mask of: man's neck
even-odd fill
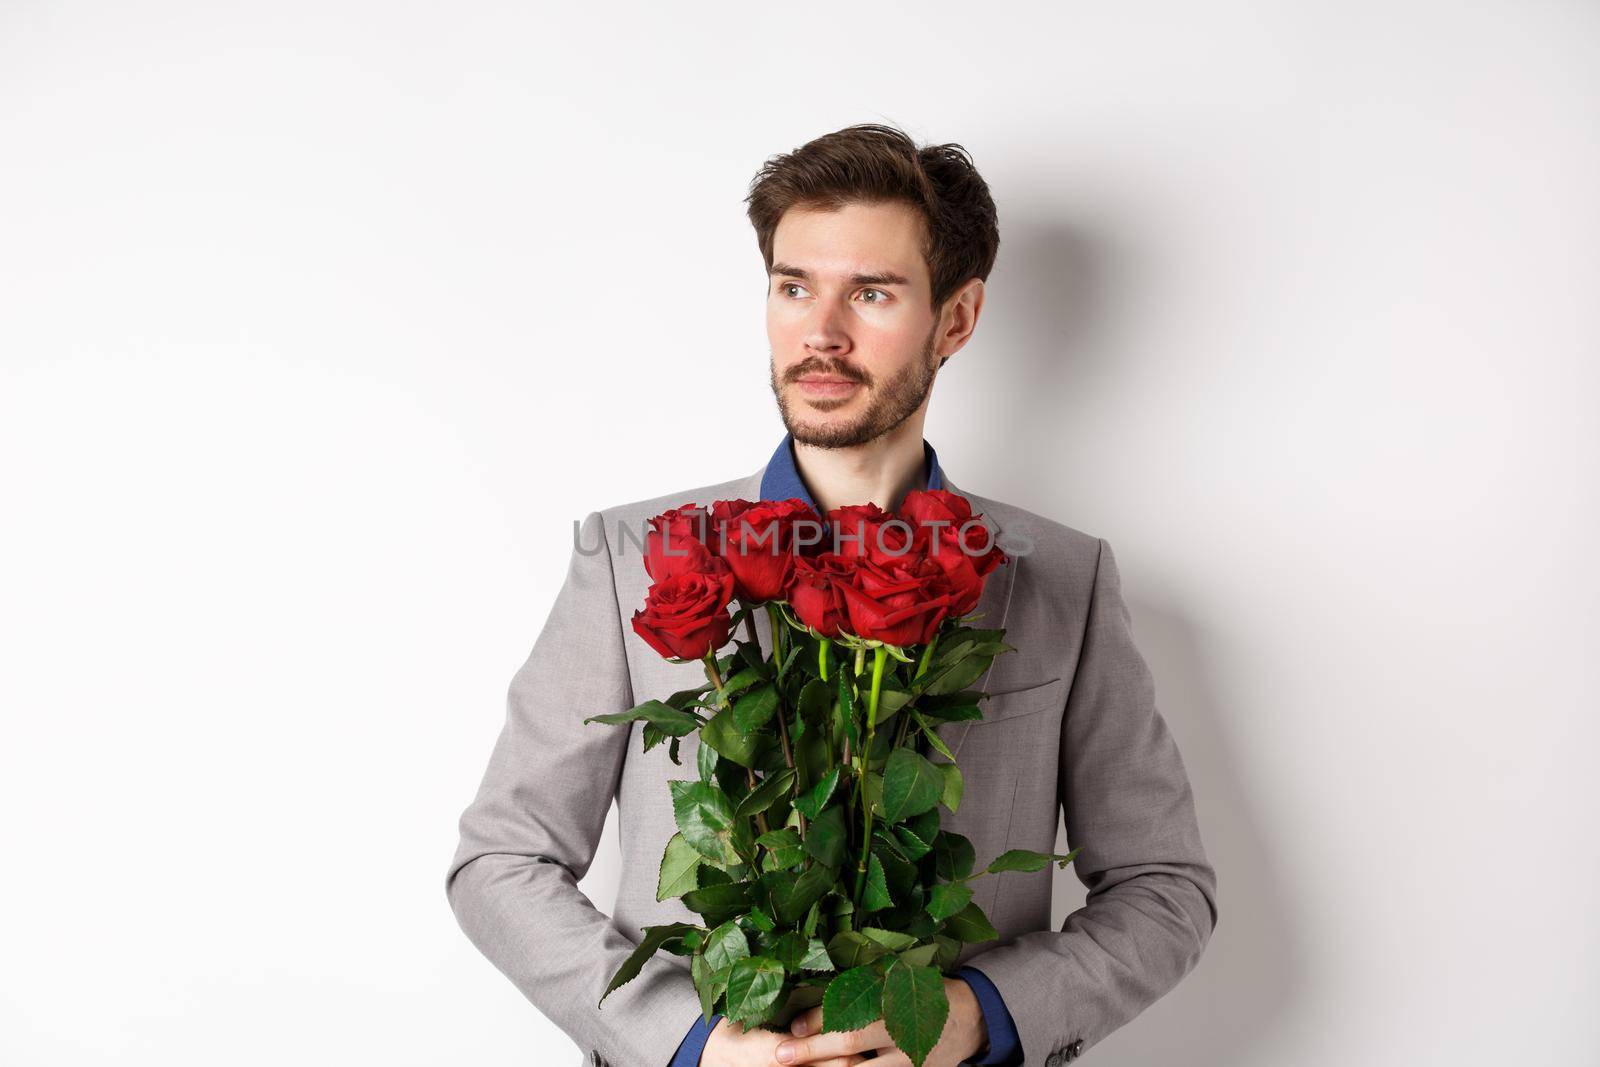
[[[891,433],[863,445],[842,449],[824,449],[794,441],[796,470],[823,514],[837,507],[871,502],[886,510],[894,510],[910,490],[925,488],[927,481],[921,419],[908,419]]]

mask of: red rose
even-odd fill
[[[907,494],[898,512],[916,527],[918,538],[927,540],[930,555],[938,555],[950,548],[968,557],[979,575],[986,575],[1009,559],[999,548],[981,517],[973,513],[966,498],[945,490],[913,490]]]
[[[782,598],[790,579],[799,549],[798,540],[815,539],[822,521],[810,506],[799,500],[763,501],[752,504],[743,501],[719,502],[713,505],[712,516],[717,532],[716,542],[720,554],[733,571],[736,581],[736,594],[743,603],[755,604]]]
[[[649,519],[650,529],[646,535],[645,569],[653,581],[660,582],[683,573],[709,571],[713,554],[705,543],[707,516],[705,510],[694,504],[686,504]]]
[[[857,560],[827,551],[814,557],[797,555],[785,596],[798,619],[826,638],[837,638],[848,625],[847,611],[839,585],[847,583],[856,568]]]
[[[685,571],[653,584],[648,591],[644,610],[633,613],[632,628],[662,656],[687,660],[702,659],[707,653],[721,649],[729,640],[732,618],[727,608],[734,592],[734,577],[726,562],[713,556],[708,570],[703,572]]]
[[[865,558],[881,565],[906,561],[917,556],[914,524],[894,514],[884,511],[875,504],[870,502],[860,505],[847,505],[835,508],[828,513],[828,519],[833,524],[835,551],[842,556]]]
[[[974,610],[982,594],[986,578],[977,572],[971,559],[958,550],[942,552],[931,559],[943,572],[943,579],[938,588],[949,595],[951,616],[963,616]]]
[[[738,518],[757,503],[740,498],[714,501],[709,510],[710,530],[707,535],[708,543],[715,553],[722,554],[724,546],[723,531],[736,527]]]
[[[986,525],[974,515],[966,498],[944,490],[919,490],[908,493],[899,512],[916,525],[918,546],[944,570],[946,579],[944,590],[951,595],[951,616],[964,615],[974,610],[983,591],[986,576],[1009,558],[998,547]]]
[[[930,558],[922,557],[912,561],[880,565],[868,560],[859,560],[849,579],[836,583],[846,605],[851,632],[864,639],[874,639],[898,646],[925,644],[932,640],[950,609],[950,594],[942,591],[946,582],[944,570]]]

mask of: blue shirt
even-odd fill
[[[982,1059],[967,1061],[986,1067],[1014,1067],[1023,1060],[1018,1033],[1013,1019],[996,987],[979,969],[964,965],[953,975],[966,981],[976,995],[989,1037],[989,1051]],[[821,514],[821,510],[799,476],[793,452],[792,434],[785,434],[766,467],[761,484],[760,499],[776,501],[797,498],[805,501]],[[709,1024],[698,1014],[668,1067],[699,1067],[701,1056],[710,1033],[722,1016],[714,1013]],[[943,489],[943,481],[934,448],[924,439],[924,451],[928,490]]]

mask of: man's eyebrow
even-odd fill
[[[851,275],[849,280],[852,285],[911,285],[910,280],[904,276],[891,271],[880,271],[871,273],[859,273]],[[768,273],[772,277],[791,277],[810,282],[811,276],[806,270],[780,262],[774,262]]]

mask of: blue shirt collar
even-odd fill
[[[786,433],[774,452],[763,473],[760,490],[761,500],[777,501],[795,498],[802,499],[821,515],[821,510],[812,497],[799,475],[795,463],[792,434]],[[935,490],[945,488],[935,449],[924,438],[923,445],[926,469],[928,473],[926,489]]]

